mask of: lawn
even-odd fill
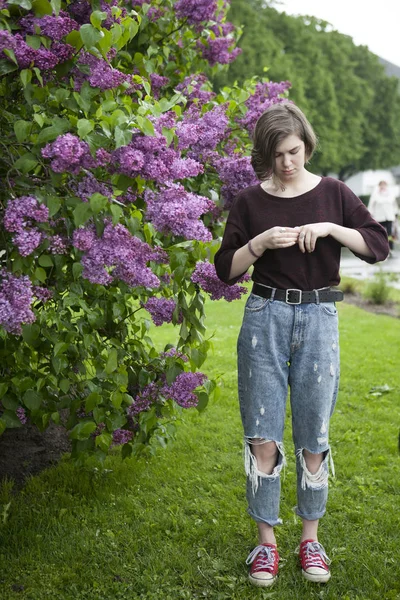
[[[283,478],[281,516],[285,524],[276,531],[282,559],[279,580],[270,590],[258,590],[247,582],[245,558],[256,542],[256,527],[246,513],[241,432],[236,395],[236,340],[244,301],[228,304],[222,301],[208,304],[208,328],[214,347],[203,370],[213,377],[221,376],[222,396],[202,414],[187,410],[175,440],[165,449],[157,449],[154,456],[122,462],[118,455],[109,457],[106,472],[78,471],[67,461],[30,480],[22,492],[11,494],[11,484],[3,485],[0,496],[0,597],[6,599],[54,600],[181,599],[239,600],[273,598],[277,600],[317,599],[346,600],[400,599],[400,457],[398,447],[400,420],[400,320],[369,313],[343,302],[339,306],[341,335],[342,375],[338,404],[331,424],[331,441],[337,476],[331,483],[327,514],[321,522],[320,537],[332,560],[332,580],[324,586],[307,582],[301,576],[295,552],[302,524],[292,511],[295,504],[295,467],[292,449],[289,414],[285,442],[289,462]],[[174,329],[165,327],[156,330],[160,345],[174,341]]]

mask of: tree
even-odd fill
[[[397,80],[387,77],[376,56],[365,47],[355,45],[352,38],[333,30],[329,23],[311,16],[295,17],[276,11],[272,3],[259,0],[232,0],[231,17],[233,22],[243,30],[239,43],[244,52],[217,81],[230,85],[234,80],[240,84],[251,74],[261,76],[266,65],[271,65],[267,73],[273,80],[288,79],[292,85],[290,96],[306,113],[314,127],[320,140],[319,150],[313,158],[311,166],[313,171],[325,174],[336,171],[341,179],[347,177],[356,171],[372,168],[384,168],[400,162],[398,147],[399,99]]]
[[[246,129],[254,120],[253,108],[280,100],[286,88],[253,81],[244,90],[236,86],[214,93],[205,73],[214,73],[236,57],[235,28],[225,20],[226,4],[223,0],[134,1],[133,9],[115,0],[108,1],[13,0],[1,4],[0,61],[1,191],[2,230],[0,285],[0,430],[21,426],[28,418],[40,428],[65,420],[73,443],[73,455],[103,459],[111,446],[121,444],[123,457],[141,452],[155,436],[163,445],[172,433],[181,409],[196,406],[200,411],[219,388],[199,371],[210,346],[205,336],[204,291],[214,298],[237,299],[245,288],[219,283],[211,263],[221,225],[221,214],[238,188],[255,181],[246,151],[249,144]],[[177,347],[156,348],[151,337],[152,327],[169,321],[180,329]]]

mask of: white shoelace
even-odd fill
[[[309,542],[305,545],[304,552],[305,556],[306,568],[318,567],[319,568],[326,568],[325,565],[330,565],[331,561],[328,557],[323,546],[319,542],[313,541],[315,542]]]
[[[249,565],[257,559],[261,563],[257,566],[257,570],[267,570],[268,567],[273,567],[275,560],[275,555],[276,551],[275,548],[272,548],[269,546],[258,545],[248,556],[246,560],[246,564]]]

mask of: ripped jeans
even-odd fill
[[[320,519],[325,513],[328,491],[328,459],[332,462],[329,443],[329,423],[337,397],[339,381],[339,353],[337,312],[334,303],[289,305],[283,302],[250,294],[246,303],[244,318],[238,340],[238,381],[240,408],[245,438],[245,466],[247,477],[248,512],[255,521],[264,522],[272,526],[282,523],[279,517],[280,487],[280,474],[285,462],[283,438],[287,393],[289,386],[292,415],[292,430],[296,457],[297,479],[297,502],[296,513],[302,518],[308,520]],[[257,461],[251,450],[251,440],[256,444],[274,440],[278,449],[278,460],[272,474],[268,475],[258,470]],[[308,472],[303,453],[304,449],[313,454],[324,454],[323,461],[317,473]]]

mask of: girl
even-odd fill
[[[304,167],[313,154],[317,141],[313,129],[301,110],[292,103],[284,102],[270,107],[259,119],[255,129],[252,165],[261,183],[244,189],[236,198],[230,211],[221,246],[215,257],[216,272],[222,281],[232,285],[253,265],[253,289],[247,301],[238,343],[238,383],[240,408],[244,432],[248,511],[258,525],[259,543],[246,560],[250,567],[250,581],[259,587],[274,584],[278,571],[278,555],[274,527],[282,522],[279,518],[280,474],[285,461],[283,433],[287,393],[289,387],[292,413],[292,426],[297,468],[297,513],[302,520],[299,554],[303,575],[310,581],[325,582],[330,578],[329,560],[323,547],[318,540],[318,522],[325,512],[328,489],[328,460],[333,467],[329,442],[329,423],[337,397],[339,378],[338,318],[335,303],[343,299],[343,292],[331,288],[338,285],[341,247],[346,246],[357,256],[370,263],[385,260],[389,251],[386,232],[372,217],[360,199],[341,181],[313,174]]]

